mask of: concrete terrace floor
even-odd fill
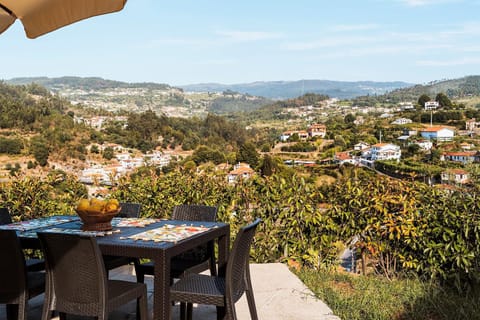
[[[258,316],[260,320],[295,320],[299,319],[320,320],[340,320],[338,316],[333,315],[331,309],[324,303],[315,297],[311,291],[290,271],[287,266],[279,263],[271,264],[251,264],[251,276]],[[110,314],[109,320],[135,320],[135,301]],[[193,313],[193,319],[216,320],[216,310],[214,306],[194,306]],[[43,294],[31,300],[28,316],[28,320],[40,320],[43,301]],[[135,281],[134,268],[126,266],[110,272],[111,278]],[[236,304],[237,315],[239,320],[246,320],[250,318],[245,294]],[[146,281],[148,287],[150,319],[152,319],[152,278],[147,276]],[[173,306],[172,319],[179,319],[179,306]],[[0,320],[6,319],[4,304],[0,308]],[[85,319],[76,317],[67,317],[71,319]]]

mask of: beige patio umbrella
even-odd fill
[[[11,25],[18,19],[22,22],[28,38],[34,38],[62,27],[87,18],[95,16],[122,10],[127,0],[0,0],[0,33],[4,32]]]

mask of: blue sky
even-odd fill
[[[350,81],[368,80],[377,81],[402,81],[418,83],[480,74],[480,0],[355,0],[343,1],[295,0],[244,0],[235,2],[212,0],[181,0],[171,1],[149,0],[128,0],[124,10],[117,13],[87,19],[32,40],[26,38],[22,24],[18,21],[0,36],[0,79],[33,76],[98,76],[108,79],[131,82],[155,82],[176,85],[211,82],[230,84],[260,81],[315,79]]]

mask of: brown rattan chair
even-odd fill
[[[256,229],[261,220],[259,218],[249,225],[242,227],[238,232],[228,259],[226,269],[226,273],[224,277],[190,273],[187,274],[171,286],[171,300],[188,304],[187,316],[189,320],[192,318],[192,303],[205,304],[213,305],[217,306],[217,319],[225,319],[236,320],[235,304],[245,292],[247,297],[251,319],[258,320],[250,277],[249,258],[250,249]],[[183,320],[184,314],[180,313]]]
[[[6,309],[7,313],[7,319],[27,320],[28,300],[33,297],[42,293],[45,291],[45,272],[27,272],[24,256],[15,230],[0,230],[0,249],[2,260],[0,264],[0,303],[7,305]]]
[[[51,311],[58,311],[61,319],[65,319],[67,314],[94,317],[100,320],[106,320],[110,312],[132,300],[137,300],[137,319],[147,320],[147,294],[146,285],[133,282],[117,280],[108,280],[104,266],[102,256],[95,237],[90,237],[71,234],[38,232],[38,236],[41,242],[46,261],[47,279],[44,308],[42,314],[42,320],[50,319]]]
[[[213,242],[210,242],[205,245],[200,246],[194,249],[174,257],[171,260],[171,267],[170,274],[172,279],[180,277],[185,271],[194,272],[201,272],[210,269],[211,275],[216,275],[216,268]],[[218,207],[202,205],[179,205],[174,207],[172,215],[172,220],[192,221],[201,221],[216,222],[217,208]],[[145,275],[154,275],[154,265],[152,261],[134,265],[135,267],[137,281],[143,283]]]
[[[25,261],[27,267],[27,271],[41,271],[45,269],[45,264],[43,259],[35,258],[30,258]],[[8,209],[6,208],[0,208],[0,225],[2,225],[9,224],[13,222],[10,214]]]
[[[103,257],[106,270],[107,270],[107,275],[110,270],[126,265],[132,264],[136,264],[136,259],[127,257],[118,256],[104,255]],[[140,214],[141,208],[141,204],[137,203],[128,203],[122,202],[120,204],[121,210],[117,216],[123,218],[138,218]]]

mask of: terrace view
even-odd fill
[[[282,3],[266,6],[247,1],[249,10],[237,4],[225,5],[176,3],[167,5],[97,0],[88,5],[78,3],[33,7],[29,0],[0,0],[0,50],[8,62],[0,75],[0,247],[8,258],[0,264],[0,319],[21,319],[26,309],[29,320],[69,314],[124,319],[217,318],[238,319],[477,319],[480,294],[480,118],[480,79],[474,41],[480,33],[474,12],[478,5],[465,1],[409,1],[351,3],[355,16],[333,4],[305,6]],[[449,14],[449,26],[435,24],[429,17]],[[390,23],[397,13],[412,22],[401,27]],[[19,289],[18,299],[11,294],[24,282],[29,290]],[[371,15],[381,9],[385,16]],[[92,302],[76,304],[77,298]],[[195,292],[201,282],[204,292]]]

